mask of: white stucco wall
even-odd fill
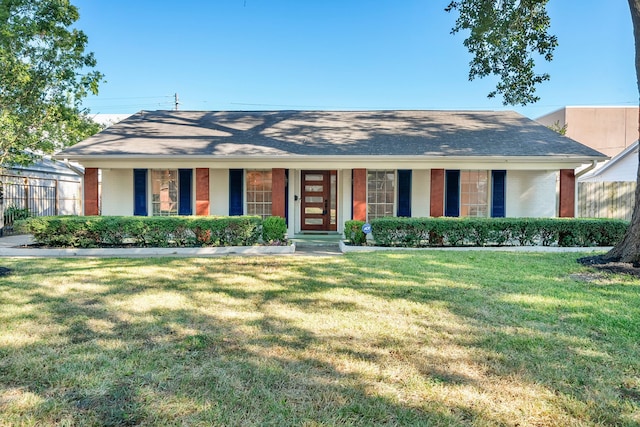
[[[227,216],[229,213],[229,169],[210,169],[210,214],[216,216]]]
[[[558,172],[554,171],[507,171],[506,186],[506,217],[553,217],[557,216],[556,209],[556,191],[557,186]]]
[[[412,172],[412,183],[411,206],[411,213],[413,217],[426,217],[430,216],[430,186],[431,184],[430,179],[431,177],[430,170],[418,170],[414,169]]]
[[[80,215],[82,212],[82,183],[79,181],[66,181],[60,180],[58,183],[58,215]]]
[[[507,174],[506,189],[506,216],[511,217],[553,217],[557,215],[556,203],[558,171],[509,170]],[[102,215],[133,215],[133,169],[102,169]],[[229,169],[210,169],[210,215],[228,216],[229,208]],[[412,217],[430,217],[430,169],[413,169],[412,178]],[[351,208],[352,188],[351,169],[340,169],[338,173],[338,231],[342,232],[344,221],[351,217]],[[295,195],[299,195],[298,170],[290,170],[289,181],[289,201],[290,235],[300,230],[299,218],[299,203],[294,200]]]
[[[342,234],[344,231],[344,221],[351,219],[352,209],[352,169],[343,169],[338,172],[338,183],[339,187],[338,192],[338,211],[337,226],[338,232]]]
[[[102,173],[102,215],[122,215],[126,216],[133,215],[134,206],[133,183],[133,169],[104,169]]]

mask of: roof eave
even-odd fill
[[[289,161],[294,162],[308,160],[324,162],[353,160],[358,161],[370,160],[377,161],[391,160],[396,161],[406,160],[411,161],[422,160],[426,161],[449,160],[453,158],[463,161],[488,162],[493,162],[497,160],[506,161],[530,161],[534,162],[575,161],[583,162],[602,161],[610,159],[608,156],[570,155],[534,156],[497,156],[493,155],[481,156],[437,155],[328,155],[321,156],[303,155],[274,155],[270,156],[246,155],[225,156],[205,155],[145,155],[139,154],[72,155],[61,154],[53,157],[62,160],[84,161],[115,160],[127,161],[132,160],[150,160],[201,161],[205,160],[222,162],[229,161],[237,162],[242,160],[250,162],[255,161]]]

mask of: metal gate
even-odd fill
[[[27,178],[2,176],[0,183],[0,211],[2,211],[2,219],[4,224],[0,224],[4,233],[12,233],[14,222],[19,219],[22,219],[28,216],[49,216],[58,214],[58,205],[57,184],[57,180],[41,179],[37,179],[37,183],[30,182]]]

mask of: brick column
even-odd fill
[[[444,214],[444,199],[445,173],[444,169],[432,169],[431,172],[430,199],[430,217],[442,217]]]
[[[367,169],[353,169],[353,195],[352,193],[353,201],[353,220],[366,221],[367,211]]]
[[[201,216],[206,216],[210,215],[209,169],[207,168],[196,168],[196,215]]]
[[[83,185],[84,195],[84,215],[88,216],[93,215],[99,215],[99,199],[98,168],[85,168]]]
[[[560,181],[559,204],[559,217],[575,217],[575,190],[576,186],[575,173],[574,169],[562,169],[560,172]]]
[[[284,168],[272,168],[272,216],[276,216],[284,218],[286,214],[285,209],[286,204],[285,201],[286,176]]]

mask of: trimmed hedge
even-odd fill
[[[286,238],[287,228],[286,222],[284,218],[277,216],[272,216],[264,219],[262,223],[262,238],[265,243],[272,244],[281,244],[286,242]]]
[[[262,218],[253,216],[215,217],[194,217],[183,216],[161,217],[76,216],[59,216],[55,217],[33,217],[21,222],[20,226],[23,231],[33,234],[35,241],[43,245],[55,247],[73,247],[86,248],[112,246],[163,247],[233,246],[248,246],[258,244],[261,236]]]
[[[514,245],[518,246],[537,245],[549,246],[553,245],[586,247],[591,246],[613,246],[621,239],[629,225],[629,221],[610,219],[557,218],[409,218],[386,217],[371,220],[372,234],[376,245],[383,246],[410,247],[445,246],[491,246]],[[345,235],[348,226],[345,222]]]
[[[366,244],[366,234],[362,231],[362,227],[365,223],[364,221],[354,220],[349,220],[345,222],[344,233],[345,238],[348,244],[352,245],[356,245],[360,246]]]

